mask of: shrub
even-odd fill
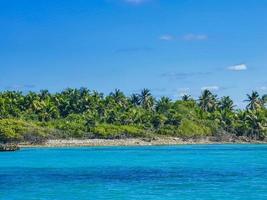
[[[70,138],[68,137],[75,138],[81,138],[84,136],[86,129],[85,125],[83,121],[79,121],[63,119],[59,119],[61,120],[56,120],[43,124],[44,127],[48,126],[49,127],[53,129],[55,129],[58,131],[54,131],[56,132],[49,134],[56,138]]]
[[[34,124],[29,122],[25,122],[21,120],[13,119],[0,119],[0,142],[5,143],[10,142],[14,142],[25,141],[34,142],[44,140],[45,137],[47,133],[44,128],[38,127],[38,126]]]
[[[183,119],[178,129],[179,135],[179,136],[186,137],[192,137],[207,136],[211,136],[212,134],[212,129],[204,124],[199,122],[185,119]]]
[[[130,125],[118,125],[104,124],[100,124],[93,128],[92,129],[92,133],[96,135],[96,137],[105,138],[110,138],[108,139],[116,138],[120,138],[125,136],[128,137],[139,137],[146,136],[146,133],[144,129],[142,129],[142,127]]]
[[[187,138],[194,137],[207,136],[211,136],[213,132],[213,129],[205,124],[205,123],[186,119],[182,119],[180,124],[179,126],[167,125],[166,125],[158,130],[157,133],[161,135],[166,135],[180,137]]]

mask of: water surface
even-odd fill
[[[53,200],[122,199],[129,199],[178,200],[224,199],[231,200],[240,199],[245,200],[257,199],[262,200],[267,199],[267,145],[186,145],[182,146],[127,147],[99,147],[77,148],[26,148],[16,152],[0,153],[0,200]]]

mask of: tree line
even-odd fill
[[[229,96],[219,97],[208,90],[203,91],[198,99],[194,99],[189,95],[184,95],[180,100],[173,100],[167,97],[155,98],[148,89],[144,89],[138,94],[134,94],[127,96],[121,91],[117,89],[106,96],[102,93],[95,91],[91,91],[86,88],[74,89],[69,88],[57,93],[51,93],[47,90],[42,90],[39,92],[29,92],[25,94],[19,91],[6,91],[0,92],[0,142],[21,141],[26,141],[39,142],[48,138],[111,138],[134,137],[147,137],[155,135],[164,135],[182,137],[193,137],[212,136],[218,134],[230,134],[238,136],[244,136],[261,140],[267,136],[267,111],[266,107],[267,99],[267,95],[260,96],[258,92],[254,91],[250,94],[248,94],[246,99],[247,105],[246,109],[238,109],[234,104],[233,100]]]

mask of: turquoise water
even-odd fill
[[[225,199],[229,200],[242,199],[256,200],[267,199],[267,145],[187,145],[183,146],[141,147],[106,147],[84,148],[25,148],[20,151],[11,153],[0,153],[0,200],[59,200],[112,199],[129,199],[178,200]]]

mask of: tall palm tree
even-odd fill
[[[152,95],[151,94],[149,89],[144,89],[140,92],[142,93],[139,95],[140,100],[140,104],[141,104],[143,108],[147,109],[151,109],[152,108],[154,104],[154,100]]]
[[[115,89],[115,91],[110,93],[110,95],[118,105],[123,106],[125,104],[126,100],[126,98],[123,92],[118,89]]]
[[[171,99],[167,97],[161,97],[156,103],[156,111],[161,113],[165,113],[170,109],[171,105]]]
[[[266,94],[262,96],[261,100],[263,107],[266,106],[267,102],[267,94]]]
[[[225,96],[221,98],[219,102],[219,106],[221,110],[224,110],[233,111],[235,106],[233,101],[229,96]]]
[[[250,133],[249,131],[250,136],[255,138],[256,139],[260,139],[258,138],[262,137],[261,135],[262,131],[266,130],[266,122],[267,124],[266,118],[262,116],[260,112],[256,110],[248,110],[246,116],[246,121],[248,124],[250,128]]]
[[[140,104],[140,96],[137,94],[132,94],[130,98],[130,102],[135,106],[139,106]]]
[[[228,109],[220,109],[218,113],[217,118],[219,121],[220,126],[225,130],[225,131],[230,132],[233,130],[232,125],[234,121],[235,114]]]
[[[47,99],[48,100],[42,101],[40,101],[38,105],[38,110],[36,110],[37,113],[39,117],[40,122],[41,121],[48,121],[52,119],[55,119],[59,117],[59,112],[58,108],[53,104],[55,103],[51,101]]]
[[[90,95],[90,90],[84,87],[81,87],[79,90],[79,92],[81,97],[85,97]]]
[[[191,95],[185,94],[182,96],[182,101],[188,101],[192,100],[192,99]]]
[[[41,100],[44,100],[50,97],[51,96],[48,90],[41,90],[39,95]]]
[[[247,94],[247,99],[244,101],[249,103],[248,104],[246,107],[246,108],[250,110],[255,110],[261,106],[261,104],[258,92],[254,91],[253,90],[251,95]]]
[[[217,106],[217,99],[216,95],[212,94],[209,90],[204,90],[199,98],[199,105],[201,109],[207,112],[212,112],[216,110]]]
[[[25,96],[24,100],[24,104],[23,102],[25,109],[29,109],[34,110],[36,109],[36,102],[40,101],[40,97],[35,93],[34,92],[30,92]]]

